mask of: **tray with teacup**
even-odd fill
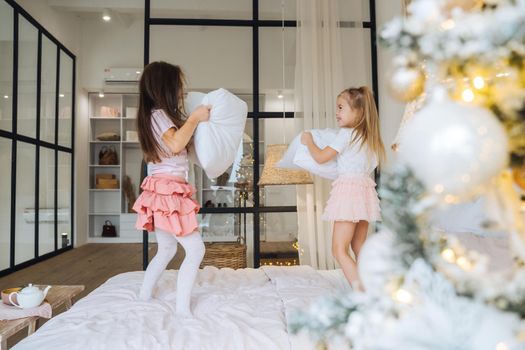
[[[24,309],[34,308],[39,306],[43,303],[48,292],[51,287],[52,286],[48,286],[43,290],[36,286],[32,284],[27,284],[29,285],[23,288],[21,287],[10,288],[2,290],[1,294],[2,302],[7,305],[14,306],[19,308]]]

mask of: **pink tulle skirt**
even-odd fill
[[[197,214],[200,208],[199,204],[190,197],[196,192],[195,188],[184,181],[183,179],[173,176],[161,174],[146,176],[141,185],[143,191],[134,204],[133,208],[138,214],[136,224],[136,228],[140,230],[154,231],[156,227],[177,236],[182,236],[187,235],[197,230],[199,226],[197,219]]]
[[[372,222],[380,220],[380,210],[378,194],[375,189],[376,184],[368,175],[354,174],[350,175],[346,174],[338,177],[332,184],[332,189],[323,214],[323,220],[328,221],[345,221],[358,222],[362,220]]]

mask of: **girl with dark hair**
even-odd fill
[[[152,298],[154,288],[162,273],[177,251],[177,243],[181,244],[185,251],[185,257],[178,274],[177,282],[176,313],[183,316],[191,316],[190,305],[191,293],[205,249],[198,227],[197,214],[201,206],[191,198],[196,190],[187,181],[189,166],[187,154],[187,147],[199,123],[209,119],[209,106],[200,106],[187,117],[183,107],[184,77],[180,67],[163,62],[152,62],[145,67],[140,80],[140,97],[137,121],[139,141],[148,167],[148,175],[141,184],[143,191],[133,206],[138,215],[136,228],[155,233],[158,246],[157,253],[148,266],[140,292],[140,300],[148,300]]]

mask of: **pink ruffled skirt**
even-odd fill
[[[161,174],[146,176],[141,185],[143,191],[134,204],[133,208],[138,214],[136,224],[136,228],[140,230],[154,231],[156,227],[177,236],[182,236],[187,235],[197,230],[199,226],[197,219],[197,214],[200,208],[199,204],[195,200],[190,197],[196,192],[195,188],[180,178],[173,176]]]
[[[368,175],[362,174],[347,174],[339,176],[333,183],[331,192],[322,217],[324,221],[345,221],[358,222],[362,220],[372,222],[380,220],[380,210],[378,194],[375,189],[376,184]]]

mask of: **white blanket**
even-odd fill
[[[230,270],[207,267],[199,272],[198,280],[192,294],[192,306],[194,318],[180,318],[175,316],[176,271],[171,270],[164,273],[160,281],[156,299],[149,302],[138,301],[138,294],[144,272],[131,272],[115,276],[74,305],[72,309],[51,319],[34,334],[20,342],[14,349],[202,349],[262,349],[266,350],[281,349],[304,349],[308,340],[303,339],[299,341],[288,333],[287,320],[293,309],[305,307],[312,299],[347,288],[342,273],[338,271],[318,271],[306,266],[294,267],[266,267],[259,269]]]

